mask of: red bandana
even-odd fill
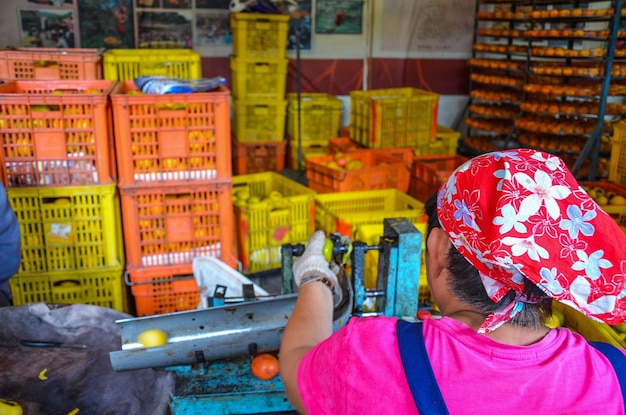
[[[481,328],[482,332],[493,330],[516,315],[525,301],[519,293],[523,290],[522,274],[531,280],[549,296],[580,311],[591,318],[610,324],[626,323],[626,237],[615,221],[598,206],[581,187],[561,159],[553,155],[529,149],[518,149],[486,154],[473,158],[458,168],[442,186],[438,193],[438,214],[442,227],[461,254],[479,271],[488,295],[497,303],[510,289],[518,292],[517,300],[506,310],[489,316]]]

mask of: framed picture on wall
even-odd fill
[[[200,11],[196,11],[196,21],[194,45],[224,45],[232,43],[232,38],[230,26],[230,13],[226,10],[204,10]]]
[[[229,6],[230,0],[196,0],[196,9],[218,9],[229,10]]]
[[[66,48],[76,46],[76,40],[74,35],[75,19],[73,10],[53,9],[18,9],[18,19],[20,34],[20,42],[22,46],[31,47]]]
[[[28,0],[29,3],[35,3],[39,5],[56,6],[60,6],[69,5],[73,4],[73,0]]]
[[[81,43],[81,47],[86,48],[131,48],[135,47],[133,9],[133,0],[81,0],[77,2],[80,28]]]
[[[190,11],[170,12],[141,12],[137,13],[138,38],[137,47],[142,48],[192,48],[192,15]]]
[[[328,0],[316,0],[316,20],[315,29],[317,34],[362,34],[362,24],[363,4],[362,0],[346,0],[342,1]]]

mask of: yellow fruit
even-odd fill
[[[609,203],[609,199],[605,196],[598,196],[596,200],[596,202],[600,205],[605,205]]]
[[[323,248],[322,252],[327,262],[330,262],[332,258],[333,248],[334,245],[332,241],[328,238],[326,238]]]
[[[550,328],[556,328],[561,326],[564,324],[565,318],[562,312],[558,310],[554,309],[553,308],[552,315],[546,319],[545,325]]]
[[[618,195],[612,197],[609,202],[612,205],[626,205],[626,198],[622,196]]]
[[[0,398],[0,414],[7,415],[22,415],[23,413],[22,407],[17,402]]]
[[[146,348],[160,346],[168,343],[168,336],[164,331],[157,329],[150,329],[140,333],[137,337],[137,341],[142,344]]]

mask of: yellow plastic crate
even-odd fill
[[[351,128],[350,137],[357,142],[367,147],[374,148],[407,147],[416,147],[431,140],[436,134],[437,124],[437,115],[439,94],[414,88],[407,87],[401,88],[380,89],[367,91],[350,91],[351,106],[350,121]]]
[[[113,49],[105,51],[102,56],[103,62],[104,78],[108,80],[120,81],[133,80],[141,76],[164,76],[188,79],[197,79],[202,77],[201,58],[199,53],[189,49]]]
[[[280,268],[281,264],[280,246],[287,243],[306,243],[315,229],[315,192],[304,186],[275,172],[266,172],[246,175],[233,176],[233,192],[238,252],[244,272],[257,272]],[[252,202],[249,198],[256,198]]]
[[[21,233],[22,259],[19,273],[29,273],[61,271],[96,270],[112,267],[124,262],[119,200],[116,190],[116,185],[83,186],[27,188],[7,188],[7,195],[19,221]]]
[[[415,148],[414,153],[416,156],[427,155],[453,155],[457,153],[458,149],[458,143],[461,136],[461,132],[442,126],[437,126],[435,136],[429,140],[419,143]]]
[[[13,298],[14,305],[22,305],[37,302],[44,302],[52,304],[90,304],[114,309],[123,312],[128,312],[127,291],[123,276],[124,270],[123,266],[119,262],[117,265],[100,269],[90,269],[71,271],[60,271],[41,273],[20,273],[9,279]]]
[[[317,228],[330,233],[336,232],[354,238],[354,233],[359,225],[370,224],[382,224],[384,218],[406,218],[413,223],[425,222],[423,208],[425,204],[396,189],[382,189],[375,190],[319,194],[315,195],[315,219]]]
[[[239,100],[232,103],[233,114],[232,119],[232,123],[237,141],[242,142],[279,142],[285,139],[285,123],[287,100]]]
[[[621,348],[626,348],[626,340],[623,338],[609,325],[594,321],[581,313],[566,305],[553,301],[553,309],[561,311],[564,316],[564,326],[580,334],[589,341],[594,341],[605,342]]]
[[[301,94],[300,105],[299,110],[300,114],[298,117],[298,105],[297,94],[290,92],[287,96],[288,104],[287,133],[290,137],[297,138],[299,134],[302,141],[315,140],[329,140],[338,136],[343,102],[338,98],[332,95],[324,93],[305,93]]]
[[[234,99],[258,99],[281,100],[285,97],[288,64],[289,60],[285,58],[269,58],[261,60],[231,56],[230,62],[232,81],[232,90]]]
[[[613,135],[612,139],[609,174],[609,180],[626,187],[626,122],[622,121],[613,125]]]
[[[286,54],[288,25],[290,16],[285,15],[254,13],[230,13],[230,23],[232,32],[233,50],[234,55],[239,57],[254,58],[285,58]]]

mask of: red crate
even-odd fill
[[[285,168],[287,139],[280,142],[240,143],[233,139],[233,168],[234,174],[239,175],[264,172],[269,171],[279,172]]]
[[[61,80],[97,80],[103,78],[102,57],[102,50],[93,48],[88,49],[72,48],[24,48],[0,50],[0,79]]]
[[[108,105],[108,95],[113,87],[113,81],[15,81],[0,85],[0,134],[2,149],[0,157],[5,183],[7,187],[30,186],[48,186],[87,185],[114,182],[114,158],[110,141],[110,117]]]
[[[128,267],[148,267],[191,263],[195,256],[211,256],[219,258],[233,267],[237,263],[234,247],[234,223],[231,190],[232,184],[229,179],[210,183],[180,184],[163,184],[159,186],[120,186],[124,241]]]
[[[409,166],[404,160],[374,150],[365,149],[344,154],[345,158],[361,162],[363,167],[351,169],[348,160],[347,169],[338,168],[329,165],[330,162],[337,161],[336,155],[331,155],[319,157],[311,157],[306,159],[306,174],[309,187],[319,193],[337,192],[394,188],[404,192],[408,190],[410,177]]]
[[[157,95],[140,93],[132,80],[117,83],[111,94],[115,131],[115,144],[117,156],[118,176],[118,184],[123,185],[207,181],[225,179],[232,177],[230,111],[229,102],[230,92],[223,86],[211,92]]]
[[[414,159],[411,170],[410,184],[408,194],[421,201],[426,201],[432,194],[438,190],[441,185],[450,175],[455,169],[469,159],[465,157],[453,155],[432,155],[428,156],[418,156]]]
[[[200,303],[200,293],[196,282],[193,276],[192,264],[185,265],[152,267],[146,268],[129,269],[127,283],[131,288],[131,293],[134,297],[136,316],[144,316],[184,311],[196,309]]]

